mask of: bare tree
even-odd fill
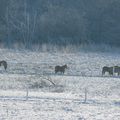
[[[6,15],[7,28],[8,38],[11,44],[11,42],[9,36],[10,36],[10,32],[11,28],[13,30],[19,31],[18,32],[19,35],[17,36],[22,37],[17,39],[22,39],[21,42],[22,40],[26,48],[31,48],[32,44],[32,42],[34,38],[35,35],[34,34],[36,29],[37,11],[33,10],[32,15],[27,9],[27,4],[26,0],[24,0],[24,4],[19,5],[21,4],[18,1],[14,0],[10,0],[9,7],[7,10]],[[18,9],[22,8],[22,12]],[[14,11],[15,10],[17,11]]]

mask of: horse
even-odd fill
[[[60,72],[64,74],[66,68],[67,69],[68,68],[67,65],[62,65],[64,66],[55,66],[55,73]]]
[[[118,66],[114,66],[114,73],[117,73],[119,77],[120,73],[120,67]]]
[[[102,69],[102,75],[103,75],[107,72],[110,74],[108,75],[113,75],[113,73],[114,67],[110,67],[104,66]]]
[[[7,62],[3,60],[1,61],[0,62],[0,66],[2,66],[3,64],[5,71],[7,68]]]

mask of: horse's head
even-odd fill
[[[65,63],[64,68],[66,68],[67,70],[68,67]]]

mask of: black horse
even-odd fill
[[[1,61],[0,62],[0,66],[2,66],[3,64],[5,71],[7,68],[7,62],[3,60]]]
[[[64,66],[55,66],[55,73],[60,72],[64,74],[66,68],[67,69],[68,68],[67,65],[62,65]]]

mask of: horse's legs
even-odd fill
[[[118,77],[120,74],[120,72],[118,72]]]
[[[59,71],[55,70],[55,74]]]
[[[102,72],[102,76],[105,75],[105,71],[103,69]]]
[[[63,73],[64,75],[65,70],[64,68]]]
[[[55,69],[55,73],[59,72],[57,71],[59,70]]]
[[[108,74],[113,76],[113,72],[108,72],[110,73]]]

